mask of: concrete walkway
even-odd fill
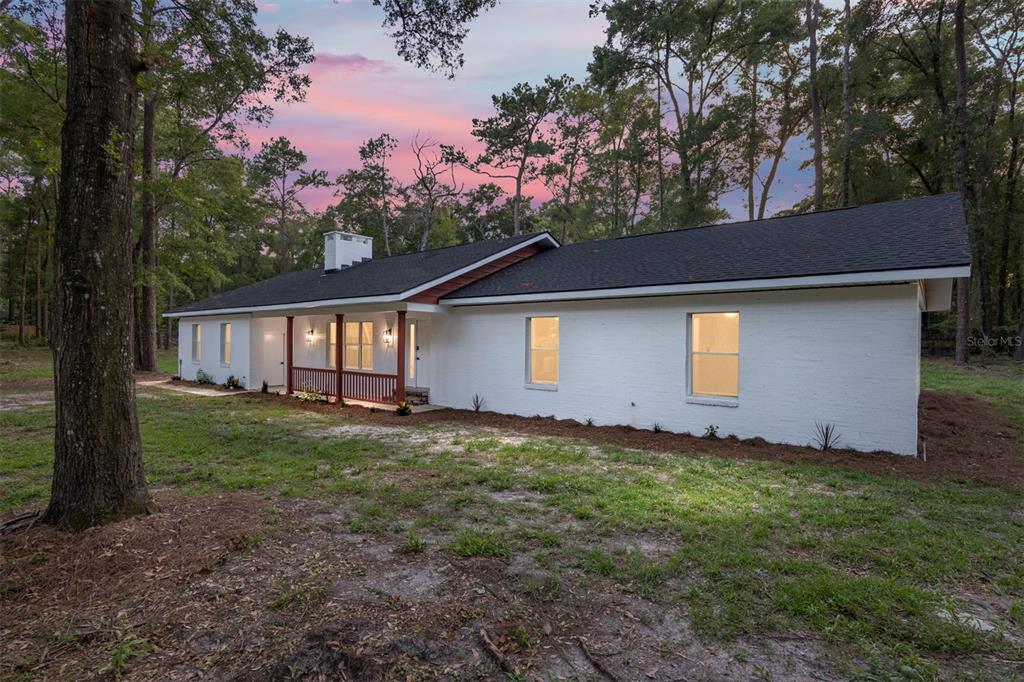
[[[221,397],[237,395],[246,392],[242,390],[230,392],[207,388],[187,386],[173,384],[168,380],[159,380],[155,381],[143,381],[137,382],[137,386],[154,387],[186,394],[210,397]]]

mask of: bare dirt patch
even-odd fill
[[[304,410],[330,415],[341,415],[369,425],[406,428],[427,424],[445,423],[494,429],[506,435],[513,433],[583,439],[591,442],[658,452],[674,452],[732,458],[835,465],[877,473],[895,474],[921,480],[930,480],[945,477],[1015,488],[1024,487],[1024,454],[1019,447],[1023,434],[1011,421],[980,398],[923,389],[919,404],[919,432],[927,441],[927,460],[884,453],[867,454],[849,450],[823,452],[807,447],[773,444],[757,438],[744,440],[733,437],[710,440],[691,435],[635,429],[627,426],[588,426],[573,420],[559,420],[552,417],[523,417],[486,412],[445,409],[399,417],[387,408],[373,410],[361,407],[303,403],[287,396],[260,394],[248,394]]]
[[[276,507],[265,499],[245,494],[190,496],[161,491],[156,497],[162,511],[71,536],[42,525],[0,538],[0,676],[36,675],[62,679],[186,679],[211,675],[218,679],[499,679],[507,672],[533,679],[750,679],[766,669],[804,678],[835,679],[822,648],[811,642],[781,650],[772,643],[750,643],[739,656],[731,646],[705,643],[696,638],[680,612],[625,593],[611,581],[596,583],[570,571],[550,575],[523,555],[510,560],[452,557],[439,543],[413,555],[401,553],[398,538],[347,533],[341,510],[336,523],[316,522],[313,502],[283,501]],[[553,589],[526,589],[524,579],[543,575],[552,580]]]

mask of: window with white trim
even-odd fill
[[[346,369],[373,370],[373,341],[374,337],[373,322],[345,322],[345,338],[344,361]]]
[[[230,366],[231,360],[231,323],[220,323],[220,362],[225,367]]]
[[[326,351],[327,355],[326,360],[327,367],[332,368],[336,368],[336,362],[337,330],[335,321],[328,324],[327,346]]]
[[[717,312],[713,313],[694,313],[690,315],[690,394],[695,396],[738,398],[739,336],[739,312]]]
[[[192,363],[198,363],[201,361],[201,327],[199,323],[194,323],[191,325],[192,333]]]
[[[528,364],[527,371],[528,383],[547,386],[557,386],[559,379],[559,317],[533,317],[527,319],[527,334],[529,347],[527,360]]]

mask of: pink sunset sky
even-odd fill
[[[491,95],[504,92],[520,81],[539,82],[547,75],[567,74],[582,81],[594,46],[604,40],[604,19],[590,18],[587,0],[504,0],[473,23],[464,46],[466,65],[452,80],[403,62],[381,25],[383,12],[366,1],[334,2],[327,0],[282,0],[278,2],[258,1],[260,26],[268,33],[280,27],[311,39],[318,59],[307,68],[313,82],[303,103],[278,107],[270,127],[249,129],[254,152],[263,141],[285,135],[309,157],[309,167],[327,170],[331,178],[359,164],[358,147],[367,139],[387,131],[400,142],[389,167],[404,182],[412,180],[410,142],[416,134],[474,151],[477,147],[471,135],[471,118],[491,115]],[[798,169],[801,159],[809,154],[806,143],[795,145],[773,192],[772,210],[787,207],[810,192],[806,174]],[[309,208],[320,209],[335,201],[332,189],[309,189],[300,196]],[[722,205],[736,217],[744,216],[743,193],[738,191],[723,197]],[[487,180],[465,171],[460,179],[468,187]],[[539,184],[526,190],[539,200],[548,198]]]

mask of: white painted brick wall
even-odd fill
[[[531,416],[536,414],[650,428],[657,422],[668,430],[701,434],[710,423],[718,426],[720,435],[759,436],[771,441],[804,445],[812,441],[815,421],[836,423],[845,446],[867,451],[881,449],[906,454],[916,453],[919,376],[919,311],[915,284],[769,292],[457,308],[433,321],[431,403],[470,409],[474,392],[484,396],[488,410]],[[687,403],[686,315],[696,311],[740,311],[740,394],[737,408]],[[560,382],[557,391],[536,390],[525,387],[526,317],[534,315],[560,316]]]
[[[246,388],[253,388],[250,373],[250,319],[246,316],[226,316],[218,318],[181,318],[179,325],[179,366],[182,378],[188,380],[194,380],[198,369],[202,369],[217,383],[223,383],[233,374]],[[230,365],[226,366],[220,362],[220,326],[222,322],[231,322],[232,348]],[[192,323],[199,323],[201,327],[201,358],[199,363],[192,362]]]

